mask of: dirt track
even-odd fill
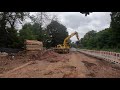
[[[113,68],[112,65],[102,60],[99,60],[95,58],[89,57],[85,55],[78,52],[72,52],[68,54],[63,54],[59,55],[59,57],[50,57],[44,58],[41,60],[36,60],[32,62],[35,62],[28,65],[27,65],[23,68],[21,68],[13,72],[9,73],[2,74],[1,77],[6,78],[95,78],[119,78],[120,76],[120,69],[118,68]],[[55,62],[51,62],[52,60],[56,60]],[[58,58],[61,60],[57,61]]]

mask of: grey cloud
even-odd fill
[[[79,14],[72,14],[74,15],[69,15],[64,17],[64,22],[63,22],[66,26],[71,28],[76,29],[80,26],[84,26],[88,25],[89,22],[90,24],[91,19],[84,18],[86,17]]]
[[[94,12],[89,15],[86,17],[82,14],[76,12],[74,13],[75,12],[71,13],[67,14],[69,13],[59,13],[61,17],[60,19],[61,21],[68,29],[69,34],[75,31],[76,31],[80,34],[79,35],[81,39],[85,34],[86,33],[91,30],[99,31],[109,27],[110,25],[110,20],[111,22],[110,16],[110,12]],[[76,40],[76,37],[72,37],[71,40],[74,41]]]
[[[103,27],[108,26],[108,25],[110,22],[110,18],[109,13],[100,13],[99,11],[98,15],[97,13],[94,13],[90,16],[88,16],[86,17],[80,14],[79,15],[77,14],[70,15],[62,17],[64,18],[64,22],[63,22],[66,26],[71,28],[76,29],[79,27],[93,26],[94,27],[97,29],[101,29],[101,27]],[[100,14],[100,17],[99,15]]]

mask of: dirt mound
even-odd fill
[[[62,55],[59,54],[51,50],[46,50],[42,51],[28,51],[25,53],[24,54],[20,53],[16,56],[18,57],[18,55],[20,59],[21,58],[23,57],[30,60],[45,60],[51,62],[55,62],[63,60],[63,59]]]
[[[42,55],[43,56],[47,56],[56,57],[60,55],[60,54],[57,53],[51,50],[49,50],[45,51]]]
[[[63,57],[59,54],[51,50],[47,50],[49,51],[46,51],[42,54],[40,58],[41,60],[45,60],[51,62],[55,62],[63,60]]]

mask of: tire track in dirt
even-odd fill
[[[105,62],[95,58],[87,56],[87,55],[82,54],[78,52],[71,52],[68,54],[61,54],[62,58],[56,62],[50,62],[50,60],[43,60],[39,61],[37,60],[35,61],[36,63],[29,65],[14,72],[10,73],[8,73],[10,74],[3,77],[7,78],[95,78],[103,78],[120,77],[120,71],[119,69],[111,68],[113,67],[109,64]],[[51,59],[50,57],[46,59]],[[53,58],[56,59],[58,58]]]
[[[83,61],[82,61],[87,68],[88,70],[88,74],[86,74],[86,77],[91,78],[95,77],[96,78],[117,78],[115,77],[119,78],[120,76],[120,70],[118,69],[113,68],[111,64],[107,62],[106,62],[103,60],[98,59],[96,58],[90,57],[86,55],[79,53],[78,52],[79,57],[82,57],[83,59]]]
[[[86,68],[83,63],[80,62],[80,59],[82,58],[79,58],[76,52],[73,52],[70,57],[71,57],[69,63],[68,61],[68,65],[72,66],[76,68],[74,71],[76,71],[73,73],[75,73],[77,78],[85,78],[86,77],[85,74],[87,69]]]

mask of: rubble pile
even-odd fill
[[[42,54],[40,58],[41,60],[45,60],[51,62],[56,62],[64,60],[63,59],[63,57],[59,54],[51,50],[48,50]]]

